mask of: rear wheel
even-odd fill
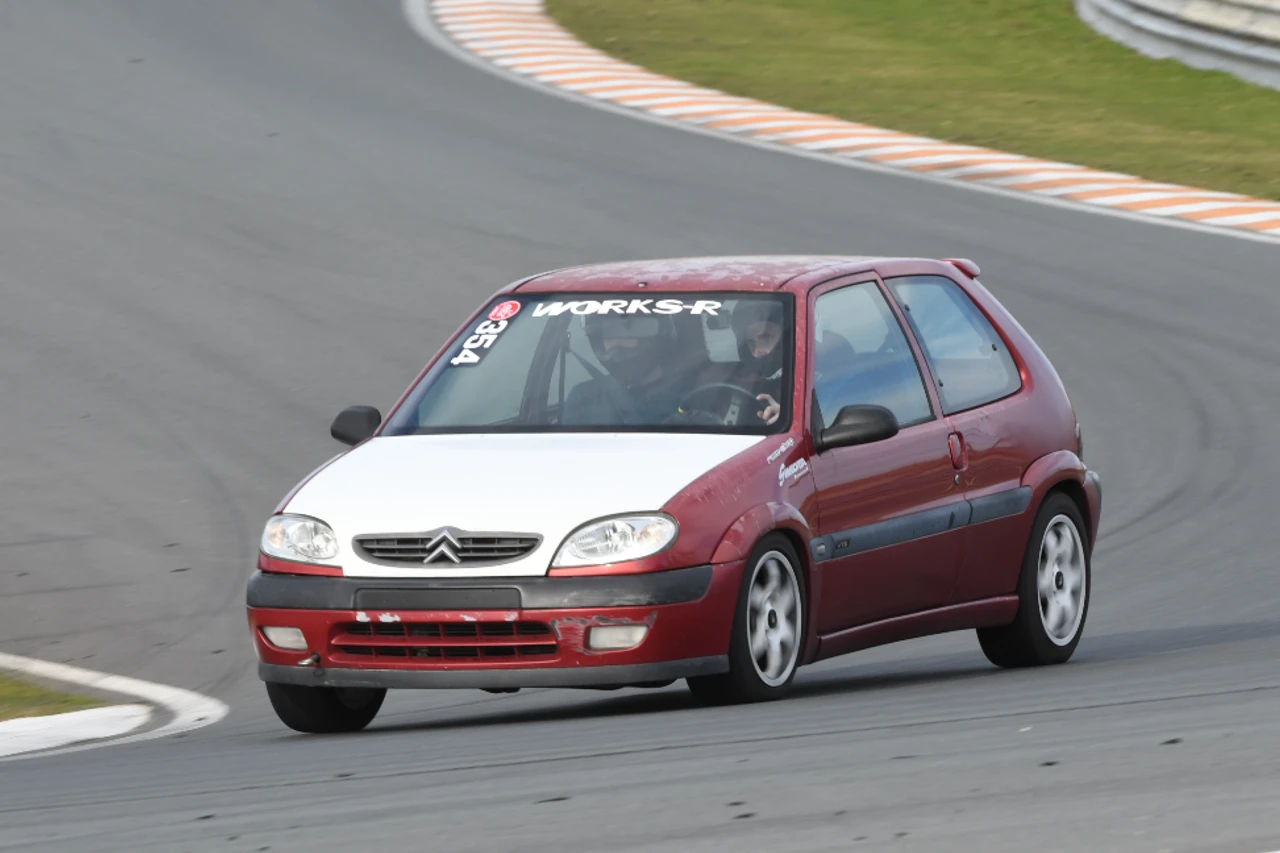
[[[721,704],[779,699],[787,693],[794,678],[803,644],[805,621],[805,589],[798,556],[788,540],[781,535],[769,535],[757,545],[747,563],[736,609],[729,653],[730,670],[727,674],[687,679],[695,699],[704,704]]]
[[[301,686],[267,682],[266,689],[272,706],[280,720],[288,727],[303,733],[338,733],[359,731],[367,726],[377,714],[385,698],[386,690],[377,688],[342,688]]]
[[[1083,519],[1076,504],[1065,494],[1053,492],[1040,508],[1029,539],[1018,584],[1019,608],[1014,622],[1007,626],[978,629],[978,638],[985,655],[994,665],[1008,668],[1064,663],[1072,656],[1083,632],[1090,596],[1091,568]]]

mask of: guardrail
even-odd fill
[[[1096,31],[1153,58],[1173,58],[1195,68],[1225,71],[1245,80],[1280,90],[1280,0],[1074,0],[1078,16]]]

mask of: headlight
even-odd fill
[[[671,518],[659,515],[618,517],[590,523],[578,529],[567,538],[552,562],[552,568],[591,566],[642,559],[659,552],[671,544],[677,536],[677,525]]]
[[[261,543],[261,550],[271,557],[298,562],[318,563],[334,559],[338,553],[338,541],[332,529],[322,521],[304,516],[286,515],[277,515],[268,520],[263,533]]]

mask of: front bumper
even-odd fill
[[[657,682],[728,671],[727,652],[743,566],[742,562],[654,573],[616,576],[418,580],[305,576],[255,572],[247,590],[248,618],[264,681],[321,686],[411,688],[593,687]],[[587,640],[591,628],[617,625],[647,625],[646,637],[634,648],[611,651],[588,649]],[[262,627],[298,627],[306,640],[306,651],[278,649],[265,639]]]
[[[263,681],[306,686],[347,687],[369,687],[393,689],[453,689],[574,688],[612,687],[670,681],[682,678],[725,673],[729,668],[727,654],[656,663],[565,668],[454,670],[382,670],[331,668],[306,668],[259,663],[259,676]]]
[[[333,610],[533,610],[666,605],[695,601],[706,595],[716,573],[716,567],[706,566],[652,573],[605,576],[440,579],[362,578],[280,574],[255,571],[248,582],[247,603],[250,608]]]

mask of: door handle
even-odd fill
[[[967,449],[962,434],[953,431],[948,437],[948,442],[952,464],[955,469],[960,470],[967,468]]]

